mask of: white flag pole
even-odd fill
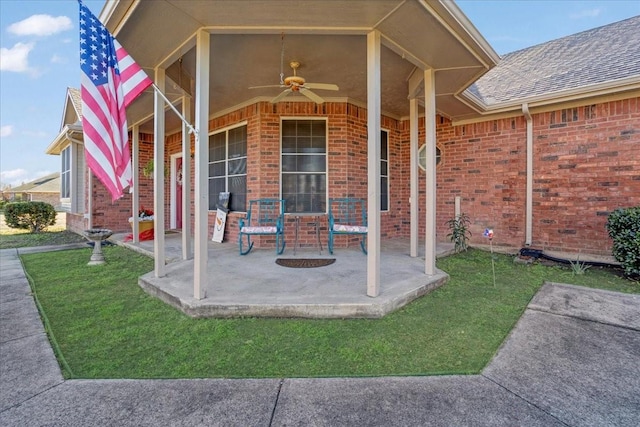
[[[188,128],[189,129],[189,133],[195,134],[197,138],[198,133],[196,129],[191,125],[177,109],[169,100],[164,94],[156,85],[155,83],[151,83],[155,91],[163,98],[166,103],[177,115]]]

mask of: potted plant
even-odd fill
[[[145,165],[142,170],[143,175],[147,178],[151,178],[153,177],[154,169],[154,161],[155,160],[151,159]],[[168,176],[168,171],[165,165],[164,172],[165,177]]]
[[[141,207],[138,213],[139,231],[140,233],[144,232],[148,230],[153,230],[154,226],[154,213],[152,210]],[[130,217],[129,220],[133,230],[133,225],[134,217]]]

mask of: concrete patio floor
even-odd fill
[[[205,298],[199,300],[193,297],[194,260],[181,260],[181,233],[170,233],[165,236],[165,254],[168,262],[163,277],[155,277],[154,271],[144,275],[139,280],[139,285],[149,293],[193,317],[228,317],[241,316],[264,317],[349,318],[379,318],[405,305],[420,296],[446,283],[448,275],[440,270],[433,276],[424,275],[424,244],[418,257],[409,257],[409,240],[394,240],[382,242],[381,254],[380,295],[374,298],[367,296],[367,256],[355,245],[349,248],[336,248],[333,255],[329,255],[326,246],[320,255],[317,248],[305,248],[299,249],[287,248],[282,255],[276,255],[275,249],[253,249],[247,256],[240,256],[236,242],[208,243],[209,254],[207,274],[208,282],[204,284]],[[335,258],[335,262],[327,266],[312,268],[290,268],[276,264],[277,258]],[[126,234],[111,237],[114,242],[151,255],[153,251],[153,241],[124,242]],[[437,247],[437,253],[442,256],[452,251],[454,245],[444,244]]]

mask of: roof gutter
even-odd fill
[[[529,247],[532,243],[532,225],[533,197],[533,126],[532,117],[530,113],[528,104],[525,103],[521,105],[522,112],[526,120],[526,196],[525,219],[525,245]]]
[[[505,102],[498,102],[491,104],[486,103],[474,94],[466,90],[456,97],[463,103],[476,111],[483,116],[520,110],[520,106],[525,103],[531,108],[535,108],[553,104],[563,103],[601,96],[636,90],[640,89],[640,79],[638,75],[634,76],[607,82],[546,93],[542,95],[528,97]]]

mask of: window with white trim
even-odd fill
[[[247,157],[247,125],[228,129],[209,135],[209,210],[216,210],[220,192],[230,192],[229,210],[246,212],[247,189],[246,185]]]
[[[61,184],[60,195],[61,199],[67,199],[71,198],[71,145],[70,145],[61,151]]]
[[[424,144],[419,148],[418,153],[418,164],[419,166],[423,171],[426,170],[426,144]],[[439,165],[442,159],[441,149],[438,147],[436,147],[436,165]]]
[[[380,207],[381,211],[389,211],[389,176],[388,135],[388,131],[382,130],[381,132],[380,173]]]
[[[326,213],[327,177],[327,120],[308,119],[310,120],[281,120],[281,191],[282,197],[286,202],[286,213]]]

